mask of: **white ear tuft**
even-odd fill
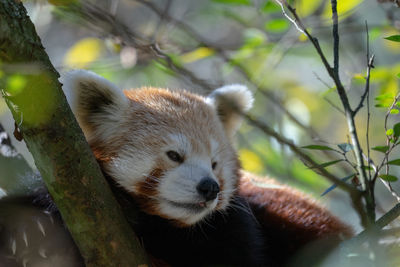
[[[208,96],[206,102],[215,107],[228,135],[231,137],[235,134],[241,124],[242,118],[241,114],[247,111],[251,108],[254,101],[253,96],[250,90],[244,85],[237,84],[233,84],[224,86],[215,90]]]
[[[253,96],[250,90],[245,85],[237,84],[230,85],[226,85],[215,90],[207,97],[219,101],[223,98],[223,101],[229,102],[237,109],[241,112],[245,112],[251,109],[252,105],[254,101]]]
[[[87,138],[102,131],[100,128],[108,127],[112,129],[117,120],[118,122],[121,112],[125,110],[129,103],[129,101],[122,91],[122,90],[106,79],[90,71],[84,70],[75,70],[66,74],[62,80],[63,86],[63,90],[67,98],[69,104]]]

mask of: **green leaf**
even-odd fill
[[[281,12],[281,7],[277,4],[274,2],[270,0],[266,2],[266,3],[261,9],[262,12],[269,13]]]
[[[398,178],[397,177],[392,175],[387,175],[383,174],[378,176],[383,180],[390,182],[394,182],[398,180]]]
[[[380,108],[386,108],[390,107],[390,104],[382,103],[378,103],[380,104],[376,104],[375,107]]]
[[[373,147],[370,149],[384,153],[387,151],[388,151],[389,147],[387,146],[377,146]]]
[[[393,127],[394,133],[394,137],[399,137],[400,135],[400,123],[396,123]]]
[[[400,135],[400,123],[396,123],[393,127],[394,133],[394,137],[399,137]]]
[[[400,159],[395,159],[397,160],[393,160],[386,163],[390,165],[395,165],[400,166]]]
[[[328,162],[323,163],[319,165],[318,166],[323,168],[328,166],[333,165],[339,162],[343,161],[343,159],[339,159],[341,160],[336,160]],[[311,169],[315,168],[317,167],[311,167]]]
[[[399,110],[395,109],[391,109],[393,110],[390,110],[390,114],[399,114]]]
[[[244,38],[245,48],[253,48],[262,45],[267,39],[267,38],[264,32],[258,29],[253,28],[249,28],[244,31]]]
[[[301,147],[305,149],[320,150],[335,150],[327,146],[317,145],[309,145],[307,146],[306,146]]]
[[[386,37],[383,39],[389,40],[395,42],[400,42],[400,35],[391,35],[393,36]]]
[[[250,0],[211,0],[214,2],[226,4],[243,5],[250,5]]]
[[[394,130],[393,129],[389,129],[386,131],[386,135],[389,136],[393,134],[394,132]]]
[[[396,76],[399,78],[400,78],[400,74],[399,72]],[[396,104],[397,104],[397,103],[396,102]]]
[[[346,153],[354,148],[353,147],[351,144],[347,143],[341,143],[343,144],[338,144],[338,146],[340,149],[341,150],[345,153]]]
[[[336,188],[337,186],[338,185],[334,184],[331,186],[322,193],[321,196],[324,196],[325,195]],[[355,174],[354,173],[350,175],[343,178],[340,179],[345,182],[351,178],[354,177]]]
[[[276,33],[280,33],[286,31],[289,27],[290,25],[287,19],[279,18],[280,19],[275,19],[267,22],[265,25],[265,29],[270,32]]]
[[[373,170],[373,168],[369,166],[363,166],[363,169],[368,170]]]
[[[387,93],[380,95],[376,97],[375,96],[375,100],[382,100],[393,99],[393,97],[394,97],[392,93]]]

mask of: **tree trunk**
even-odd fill
[[[94,157],[67,103],[58,80],[59,75],[52,65],[30,20],[23,5],[18,0],[0,0],[0,83],[3,95],[30,151],[35,159],[35,163],[40,173],[85,261],[87,266],[147,266],[147,256],[124,217],[108,186]]]

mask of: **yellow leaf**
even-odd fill
[[[181,57],[182,62],[186,63],[190,63],[201,59],[205,58],[214,54],[214,50],[210,48],[206,47],[200,47],[190,52],[183,54]]]
[[[361,3],[365,0],[343,0],[341,1],[337,1],[337,8],[339,19],[340,20],[345,18],[351,14],[352,13],[351,11]],[[332,10],[331,3],[330,1],[326,1],[326,5],[322,16],[326,19],[331,19],[332,17]]]
[[[394,75],[393,78],[388,81],[380,90],[380,94],[391,94],[394,96],[397,94],[398,90],[398,80]],[[386,103],[390,105],[393,101],[393,99],[388,99]]]
[[[310,15],[316,11],[320,5],[322,1],[323,0],[301,0],[294,3],[296,3],[295,7],[297,12],[300,17],[305,17]]]
[[[83,68],[87,66],[92,62],[99,58],[103,52],[104,48],[103,42],[99,39],[95,38],[84,38],[79,41],[72,46],[67,53],[64,59],[64,63],[69,67],[74,68]]]
[[[241,149],[239,152],[239,158],[241,162],[243,169],[253,172],[257,173],[261,173],[262,172],[264,168],[263,167],[262,161],[259,156],[255,153],[247,149]]]
[[[308,41],[308,37],[303,33],[299,35],[298,39],[301,43],[302,42]]]

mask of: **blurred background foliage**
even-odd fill
[[[280,6],[270,0],[121,0],[85,1],[49,0],[45,1],[24,1],[26,6],[52,62],[61,74],[75,68],[89,69],[116,83],[122,88],[132,88],[144,86],[165,87],[173,89],[184,89],[204,95],[224,84],[235,83],[246,84],[255,94],[255,105],[251,113],[300,147],[315,144],[329,146],[337,150],[342,150],[337,145],[349,143],[348,129],[334,85],[324,69],[320,59],[304,34],[300,33],[284,16]],[[375,67],[371,73],[370,121],[368,133],[371,147],[385,145],[386,139],[384,124],[384,117],[399,90],[400,56],[400,43],[384,39],[389,36],[399,35],[400,23],[400,10],[390,1],[362,0],[338,0],[340,44],[340,74],[353,107],[358,103],[364,91],[367,62],[367,32],[364,24],[368,23],[370,53],[375,55]],[[238,137],[238,154],[244,169],[263,175],[268,175],[306,191],[327,204],[334,213],[359,230],[359,219],[351,207],[348,196],[338,189],[322,195],[332,184],[308,168],[288,149],[273,138],[244,122]],[[330,1],[322,0],[291,0],[291,4],[295,7],[304,24],[319,41],[328,59],[332,62],[332,29]],[[335,151],[317,149],[304,149],[320,164],[331,162],[324,166],[338,177],[348,178],[354,171]],[[378,182],[376,192],[378,217],[392,207],[396,201],[384,186]],[[365,106],[357,116],[357,126],[362,145],[366,152],[367,110]],[[2,98],[0,104],[1,122],[9,133],[13,132],[14,124]],[[16,92],[30,82],[17,74],[8,78],[7,86]],[[0,187],[10,191],[12,180],[0,171]],[[14,140],[14,144],[33,167],[32,159],[23,144]],[[400,115],[394,110],[387,121],[390,127],[399,121]],[[382,158],[382,152],[371,150],[371,155],[378,163]],[[400,176],[399,167],[392,166],[391,175]],[[400,190],[399,181],[391,184],[395,190]],[[13,180],[20,185],[24,177]],[[354,162],[353,155],[349,152],[349,160]],[[391,225],[399,225],[398,219]],[[391,157],[399,156],[396,151]]]

